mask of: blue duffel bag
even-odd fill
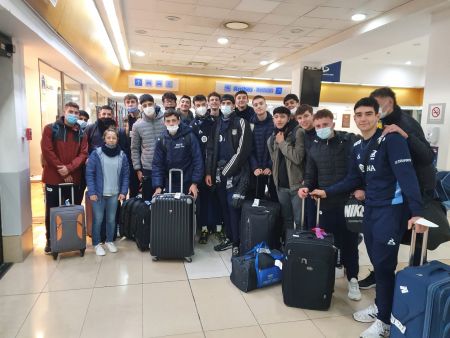
[[[232,257],[232,271],[230,277],[231,282],[242,291],[247,292],[255,289],[264,287],[281,282],[282,278],[282,272],[276,261],[277,261],[281,264],[284,257],[283,253],[277,250],[271,250],[265,242],[261,242],[245,254],[238,257]]]
[[[450,338],[450,266],[438,261],[432,261],[420,266],[410,266],[397,273],[394,293],[394,297],[391,318],[391,329],[390,338]],[[410,258],[410,265],[414,253],[416,237],[415,231],[413,231],[412,236]],[[423,262],[426,251],[427,232],[425,233],[421,261]]]

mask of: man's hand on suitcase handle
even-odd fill
[[[153,196],[154,196],[158,195],[162,193],[162,188],[158,187],[159,188],[156,188],[154,193]]]
[[[428,227],[420,224],[415,223],[422,217],[414,216],[416,217],[411,217],[408,222],[408,229],[410,230],[414,226],[416,233],[423,233],[427,231],[428,231]]]
[[[189,194],[191,194],[194,198],[195,199],[197,198],[198,194],[198,189],[197,184],[193,183],[192,183],[189,189],[188,195]]]
[[[303,199],[304,199],[308,196],[309,190],[309,189],[305,187],[306,188],[300,188],[298,191],[298,196]]]
[[[97,195],[91,195],[90,198],[91,201],[97,201],[98,199]]]
[[[355,198],[359,201],[364,201],[365,199],[365,191],[360,189],[356,190],[355,190],[353,194]]]
[[[314,199],[322,198],[326,198],[327,196],[325,190],[318,189],[314,189],[310,194]]]
[[[65,177],[64,180],[65,183],[73,183],[73,177],[70,175],[69,175]]]
[[[68,175],[69,173],[69,171],[65,165],[58,165],[57,168],[58,173],[62,176],[64,177]]]
[[[118,199],[120,201],[124,201],[126,197],[124,194],[119,194]]]

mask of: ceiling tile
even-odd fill
[[[310,36],[306,36],[304,37],[300,37],[294,40],[295,43],[309,43],[313,44],[321,40],[323,38]]]
[[[153,11],[160,13],[177,14],[192,15],[196,7],[194,4],[181,3],[173,2],[165,0],[159,0],[156,5],[157,6],[153,8]]]
[[[310,5],[306,4],[300,1],[295,2],[297,3],[285,4],[286,3],[281,4],[270,13],[272,14],[294,16],[295,16],[299,17],[311,11],[318,6],[314,5]]]
[[[273,39],[275,40],[268,40],[263,43],[262,46],[274,47],[275,48],[284,46],[286,43],[286,41],[278,39]]]
[[[308,33],[308,36],[317,37],[328,37],[336,34],[340,31],[337,30],[327,29],[318,28],[320,29],[316,29],[311,32]]]
[[[348,28],[352,26],[357,24],[356,22],[348,20],[328,20],[328,22],[322,27],[325,28],[340,30],[343,30]]]
[[[322,6],[316,8],[307,14],[306,15],[306,16],[319,18],[334,19],[349,19],[351,16],[351,10],[347,8],[342,8],[330,7]]]
[[[269,13],[277,7],[280,3],[280,2],[264,0],[242,0],[239,4],[235,9],[238,10],[244,11],[248,11],[260,13]]]
[[[328,0],[322,5],[332,7],[351,8],[357,8],[363,5],[369,1],[367,0]]]
[[[249,23],[255,23],[261,20],[265,15],[264,13],[259,13],[247,11],[232,10],[224,19],[224,21],[229,21],[233,20],[246,22]]]
[[[209,0],[198,0],[198,5],[207,6],[219,7],[221,8],[232,9],[236,7],[240,2],[242,0],[229,0],[225,1]]]
[[[404,4],[410,2],[410,0],[370,0],[364,5],[360,7],[362,8],[376,11],[385,12],[383,11],[388,11],[394,8]]]
[[[266,24],[283,25],[289,25],[293,23],[296,19],[298,17],[292,16],[281,15],[273,14],[268,14],[259,22],[262,23]]]
[[[293,26],[309,27],[316,28],[321,28],[325,26],[330,20],[328,19],[315,18],[304,16],[296,20],[293,24]]]
[[[220,20],[219,22],[223,20],[224,17],[228,15],[231,11],[230,9],[226,9],[214,7],[198,6],[197,6],[194,12],[195,15],[201,17],[206,17]]]
[[[255,25],[250,28],[250,31],[257,32],[268,33],[275,34],[285,28],[285,26],[279,25],[273,25],[264,23],[260,23]]]

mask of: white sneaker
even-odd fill
[[[352,278],[348,283],[348,298],[352,300],[357,301],[361,300],[361,293],[359,287],[358,281],[356,278]]]
[[[95,251],[97,256],[105,256],[106,253],[101,244],[99,244],[95,246]]]
[[[359,311],[354,313],[353,316],[354,319],[359,322],[368,323],[373,322],[377,320],[378,309],[376,305],[377,304],[371,304],[370,306],[365,309]]]
[[[360,338],[389,338],[390,332],[390,325],[386,324],[380,320],[377,319],[369,328],[360,334]]]
[[[106,242],[106,244],[105,242],[106,246],[111,253],[116,253],[118,250],[114,243],[112,242]]]
[[[340,268],[335,268],[335,279],[343,278],[345,274],[344,273],[344,268],[342,267]]]

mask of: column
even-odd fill
[[[432,18],[431,31],[429,42],[428,57],[425,73],[424,103],[421,122],[425,133],[438,131],[439,135],[437,142],[433,144],[439,147],[437,168],[441,170],[449,170],[450,166],[450,143],[448,131],[450,130],[450,64],[448,56],[449,49],[448,42],[448,32],[450,32],[450,9],[433,14]],[[444,114],[440,124],[436,124],[430,123],[437,117],[429,116],[429,104],[445,104],[445,113],[440,111],[441,116]]]
[[[21,262],[33,248],[30,181],[29,158],[29,145],[25,138],[25,130],[27,126],[27,114],[25,88],[24,58],[23,47],[19,42],[13,41],[16,51],[11,58],[0,57],[0,73],[2,77],[0,84],[0,192],[4,258],[6,262]]]

